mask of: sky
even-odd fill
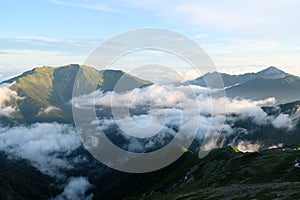
[[[155,0],[148,1],[132,0],[112,0],[108,1],[100,0],[13,0],[7,1],[1,0],[0,16],[2,20],[0,22],[0,80],[34,67],[43,66],[59,66],[74,63],[82,64],[93,50],[105,40],[124,32],[140,28],[153,27],[177,31],[197,42],[208,54],[215,64],[218,71],[234,74],[259,71],[269,66],[275,66],[287,72],[300,76],[300,28],[299,24],[300,16],[299,8],[300,2],[296,0],[254,0],[250,1],[238,0]]]

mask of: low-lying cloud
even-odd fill
[[[75,130],[72,126],[53,123],[51,124],[46,123],[42,124],[35,124],[27,127],[25,126],[18,126],[10,128],[0,127],[0,150],[1,150],[7,153],[13,158],[22,158],[31,161],[32,165],[38,169],[43,173],[55,177],[59,177],[63,176],[63,170],[72,169],[73,167],[67,158],[74,150],[81,146],[81,142]]]
[[[0,117],[3,116],[9,117],[12,113],[16,111],[16,108],[15,108],[10,105],[6,105],[7,101],[9,101],[11,99],[15,99],[19,98],[16,92],[12,90],[11,90],[6,86],[8,85],[0,85]]]
[[[54,111],[60,111],[60,108],[53,106],[49,106],[49,107],[41,109],[38,113],[37,115],[39,116],[42,115],[46,115]]]
[[[92,200],[93,198],[93,194],[86,194],[87,190],[91,188],[92,186],[86,177],[75,177],[77,178],[71,177],[73,178],[70,178],[64,189],[63,193],[56,197],[51,200]]]
[[[260,107],[266,105],[273,105],[277,102],[275,98],[270,98],[258,101],[242,99],[230,99],[225,97],[213,99],[210,97],[209,92],[206,88],[195,86],[163,86],[155,84],[148,87],[142,88],[137,88],[131,91],[121,93],[96,91],[92,94],[79,97],[73,99],[74,105],[79,108],[89,108],[93,106],[108,107],[116,108],[123,107],[130,109],[148,108],[147,112],[140,114],[132,114],[128,111],[127,115],[121,116],[111,116],[111,118],[99,118],[100,127],[104,130],[116,125],[124,132],[132,136],[144,138],[152,136],[162,131],[168,133],[173,134],[171,127],[175,127],[180,128],[188,135],[197,128],[197,138],[203,139],[206,134],[223,133],[228,135],[233,134],[232,123],[226,122],[228,116],[233,115],[231,122],[235,120],[251,120],[259,126],[266,125],[270,125],[278,129],[293,129],[291,116],[281,114],[277,116],[270,116]],[[114,113],[118,115],[118,111]]]
[[[241,152],[248,153],[256,152],[260,150],[261,146],[261,144],[257,142],[256,143],[252,143],[248,141],[241,141],[237,146],[237,147]]]

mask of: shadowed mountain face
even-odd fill
[[[265,99],[271,97],[275,97],[278,103],[287,103],[293,101],[300,100],[300,78],[293,76],[288,76],[288,77],[277,79],[272,79],[258,78],[227,89],[225,90],[228,97],[237,97],[250,99],[255,100]]]
[[[268,79],[280,79],[288,77],[293,75],[288,74],[283,71],[278,69],[275,67],[270,67],[257,73],[248,73],[240,75],[231,75],[224,73],[212,72],[214,73],[208,73],[203,76],[189,82],[190,84],[194,85],[198,85],[203,87],[207,87],[206,81],[209,81],[210,85],[210,87],[216,88],[220,87],[218,85],[214,85],[212,80],[218,79],[217,78],[218,74],[219,75],[223,78],[224,86],[225,88],[235,86],[235,85],[245,83],[245,82],[259,78]]]
[[[9,88],[16,92],[20,98],[15,101],[11,101],[7,103],[19,110],[19,112],[14,113],[13,120],[26,123],[55,121],[72,123],[71,110],[71,106],[68,102],[72,99],[73,87],[77,77],[77,84],[93,90],[98,89],[105,91],[112,91],[118,82],[119,81],[123,81],[125,86],[117,88],[120,91],[128,90],[149,85],[152,83],[140,79],[125,73],[125,72],[113,70],[98,71],[91,67],[76,65],[75,64],[56,68],[52,67],[46,67],[36,68],[17,77],[4,82],[5,83],[12,84]]]
[[[207,87],[208,82],[210,87],[218,89],[222,89],[218,84],[214,84],[216,81],[218,76],[222,77],[224,84],[224,88],[227,96],[233,98],[237,97],[250,99],[254,100],[258,100],[267,98],[271,97],[275,97],[278,103],[286,103],[294,101],[300,99],[300,78],[296,76],[285,73],[285,72],[274,67],[270,67],[266,69],[257,73],[249,73],[241,75],[232,75],[221,73],[213,72],[215,73],[209,73],[188,83],[194,85],[198,85],[203,87]]]

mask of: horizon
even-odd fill
[[[33,70],[37,68],[48,67],[58,68],[73,65],[77,65],[90,67],[92,66],[89,66],[81,64],[74,63],[70,63],[70,64],[55,66],[46,65],[42,66],[35,67],[24,70],[26,71],[21,71],[18,73],[7,76],[0,76],[0,83],[11,79],[21,75],[26,72]],[[209,72],[208,73],[213,73],[215,72],[220,73],[224,73],[230,75],[243,75],[249,73],[258,73],[262,71],[266,70],[270,68],[275,68],[289,74],[294,76],[298,76],[299,75],[289,73],[282,69],[278,67],[274,66],[271,66],[267,67],[257,71],[251,71],[243,73],[237,74],[232,74],[224,72],[219,71],[215,71]],[[120,68],[108,68],[104,70],[120,70],[130,74],[129,72],[125,71]],[[201,77],[201,76],[198,76],[198,77],[191,79],[189,79],[189,81],[194,80]],[[202,75],[202,76],[206,74],[208,74],[206,73]],[[136,74],[132,74],[130,75],[134,75]],[[92,68],[97,69],[93,67],[92,67]],[[139,76],[137,75],[136,75],[137,77]]]

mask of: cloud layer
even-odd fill
[[[67,157],[76,149],[81,146],[81,141],[77,135],[74,128],[68,125],[63,125],[54,123],[52,124],[44,123],[46,124],[35,124],[28,127],[22,126],[18,126],[11,128],[0,127],[0,149],[13,157],[11,158],[20,158],[30,160],[33,166],[34,166],[42,172],[53,177],[60,177],[64,175],[62,171],[72,169],[72,166]]]
[[[155,84],[145,88],[138,88],[128,92],[123,93],[107,92],[97,91],[92,94],[73,99],[74,105],[79,108],[89,108],[95,105],[99,107],[112,107],[113,112],[113,116],[106,118],[98,117],[100,118],[92,123],[99,123],[100,127],[104,132],[113,129],[117,129],[119,133],[123,134],[129,141],[127,148],[142,151],[153,146],[162,145],[162,141],[169,139],[169,137],[174,137],[179,129],[188,139],[196,129],[196,138],[202,140],[207,136],[217,136],[221,134],[228,136],[234,134],[237,130],[231,126],[237,120],[250,120],[258,126],[265,126],[270,125],[277,129],[291,130],[293,127],[293,120],[291,116],[283,114],[276,116],[269,115],[260,107],[266,105],[275,105],[276,99],[272,98],[256,101],[241,99],[231,99],[224,97],[213,99],[209,96],[209,91],[205,88],[194,86],[163,86]],[[135,138],[142,138],[146,139],[142,143]],[[133,113],[130,110],[143,110]],[[210,144],[205,144],[207,149]],[[132,135],[135,139],[130,138]]]

